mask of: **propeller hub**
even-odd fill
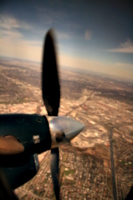
[[[81,132],[84,127],[84,125],[82,123],[68,117],[62,116],[58,117],[48,117],[49,125],[52,141],[52,143],[51,148],[55,148],[60,146],[62,144],[68,143]]]

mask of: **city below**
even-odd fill
[[[86,200],[93,199],[106,200],[104,199],[113,200],[115,197],[120,200],[124,200],[129,192],[133,184],[133,83],[119,80],[115,78],[106,77],[105,75],[95,75],[87,71],[83,71],[68,67],[60,67],[61,93],[61,98],[59,114],[61,116],[68,116],[82,122],[85,126],[82,132],[68,144],[65,145],[60,148],[60,174],[61,196],[63,200],[67,199],[71,200],[76,199]],[[25,113],[29,114],[36,113],[42,115],[47,115],[42,99],[41,88],[41,67],[35,63],[5,60],[0,59],[0,113]],[[15,192],[19,199],[55,199],[53,190],[53,186],[50,169],[50,150],[40,155],[41,163],[39,171],[34,178],[22,186],[16,189]]]

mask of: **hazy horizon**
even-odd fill
[[[27,60],[41,63],[44,36],[49,28],[53,27],[54,28],[57,41],[57,55],[59,66],[65,66],[87,70],[97,73],[106,74],[110,76],[115,76],[125,80],[133,81],[133,36],[132,23],[133,15],[130,3],[130,1],[119,1],[114,3],[103,1],[103,4],[97,0],[93,1],[71,1],[71,3],[59,1],[32,1],[5,1],[0,1],[0,56]]]
[[[129,78],[125,78],[117,76],[118,75],[113,75],[105,73],[103,73],[87,69],[79,68],[69,66],[65,66],[66,65],[62,66],[59,66],[59,70],[61,69],[68,68],[66,69],[71,69],[81,72],[85,72],[83,73],[87,72],[91,75],[102,76],[105,78],[110,78],[111,80],[122,81],[120,82],[125,82],[133,84],[133,80]],[[8,60],[9,62],[11,58],[12,61],[24,62],[25,64],[25,62],[33,64],[38,65],[38,66],[40,69],[41,71],[41,62],[37,61],[27,60],[19,58],[5,57],[0,56],[0,61],[6,60],[6,61]]]

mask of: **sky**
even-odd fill
[[[0,0],[0,56],[4,56],[13,58],[22,59],[39,62],[42,60],[42,51],[44,39],[44,36],[49,28],[54,28],[56,36],[57,55],[59,66],[73,67],[83,69],[87,69],[94,72],[98,72],[120,77],[121,78],[133,81],[133,14],[131,1],[127,0],[119,0],[115,1],[103,0],[74,0],[68,1],[64,0],[22,0]]]

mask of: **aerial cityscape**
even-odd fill
[[[68,116],[82,122],[85,126],[84,130],[75,138],[72,140],[70,145],[65,145],[60,148],[60,175],[61,195],[62,199],[82,199],[86,200],[93,199],[106,199],[110,200],[116,197],[121,200],[126,198],[133,183],[133,97],[133,82],[122,81],[115,77],[108,77],[105,75],[91,73],[90,71],[66,67],[60,68],[61,96],[61,100],[59,114],[61,116]],[[41,66],[37,63],[17,60],[3,59],[1,57],[0,64],[0,114],[9,113],[36,113],[42,115],[47,115],[46,110],[43,104],[41,90]],[[40,155],[41,159],[41,163],[39,171],[35,177],[25,184],[15,190],[15,193],[19,199],[55,199],[54,195],[50,169],[50,150]]]
[[[18,113],[47,115],[42,96],[41,84],[42,76],[42,63],[56,61],[59,68],[61,95],[59,111],[59,116],[67,116],[76,120],[84,124],[85,128],[71,142],[60,147],[60,174],[59,178],[60,186],[60,195],[62,200],[126,200],[127,196],[133,188],[133,19],[132,0],[103,1],[95,0],[91,1],[85,0],[73,0],[69,1],[53,0],[26,0],[20,1],[12,0],[0,0],[0,114],[11,113]],[[51,151],[47,151],[37,156],[40,162],[40,168],[36,176],[20,187],[13,191],[20,200],[36,200],[38,199],[55,200],[54,191],[50,167],[50,161]],[[52,28],[54,39],[54,45],[50,48],[51,45],[44,45],[46,34]],[[47,73],[42,77],[50,82],[55,86]],[[47,69],[54,74],[51,67],[57,65],[47,64]],[[53,50],[48,53],[44,50],[54,49],[55,46],[55,58]],[[55,95],[56,90],[53,86],[51,93]],[[55,173],[56,179],[59,173]]]

